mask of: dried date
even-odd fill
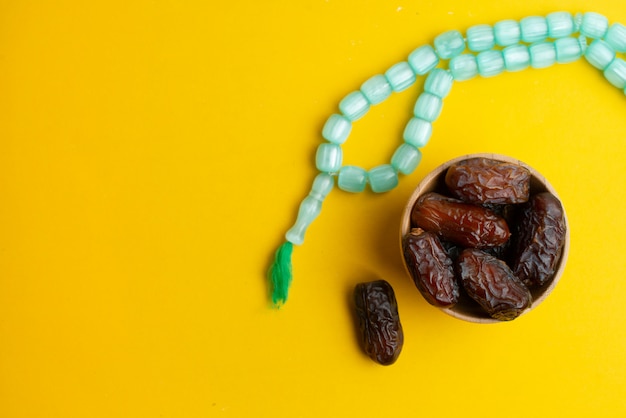
[[[553,277],[564,246],[566,229],[563,209],[559,200],[549,192],[543,192],[531,197],[528,203],[524,205],[516,230],[515,254],[513,264],[513,272],[528,286],[540,286],[546,283]]]
[[[356,314],[360,333],[360,340],[362,347],[371,359],[382,365],[390,365],[396,361],[402,349],[404,337],[398,311],[397,303],[393,289],[389,283],[383,280],[357,284],[354,290],[354,298]]]
[[[505,321],[514,319],[530,306],[532,298],[529,290],[513,273],[506,263],[478,249],[467,249],[462,252],[457,261],[457,267],[464,288],[469,296],[481,305],[484,310],[493,318]]]
[[[480,248],[493,247],[504,244],[510,238],[510,231],[505,220],[488,209],[483,207],[467,203],[432,192],[423,195],[417,201],[411,212],[411,220],[414,227],[418,227],[428,231],[433,231],[444,239],[463,246]]]
[[[446,252],[437,235],[432,232],[426,232],[420,229],[416,229],[407,234],[403,241],[403,252],[408,270],[416,286],[425,299],[432,305],[440,307],[450,307],[457,303],[460,293],[459,286],[455,278],[452,261]]]
[[[520,165],[481,157],[463,160],[449,167],[446,173],[445,182],[448,188],[454,196],[466,202],[478,204],[515,204],[529,201],[531,171]]]

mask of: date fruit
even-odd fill
[[[513,272],[528,286],[540,286],[548,282],[554,275],[564,246],[566,230],[563,207],[557,198],[548,192],[544,192],[533,196],[524,206],[521,216],[518,222],[515,255],[513,263]]]
[[[371,359],[382,365],[391,365],[396,361],[402,349],[404,337],[398,311],[397,303],[393,289],[389,283],[384,280],[375,281],[357,284],[354,290],[354,297],[356,313],[360,335],[360,341],[363,348]]]
[[[530,305],[532,298],[529,290],[513,273],[506,263],[478,249],[464,249],[457,261],[457,267],[466,293],[479,304],[493,318],[504,321],[512,320],[519,316]]]
[[[459,287],[454,274],[453,263],[436,234],[432,232],[426,232],[420,229],[414,229],[403,239],[403,251],[406,264],[416,286],[425,299],[432,305],[440,307],[450,307],[457,303],[460,295]]]
[[[529,200],[531,171],[520,165],[479,157],[461,161],[449,167],[446,173],[445,182],[448,188],[454,196],[466,202],[477,204],[519,204]]]
[[[506,221],[489,209],[444,196],[434,192],[424,194],[418,199],[412,210],[411,219],[413,226],[437,233],[440,237],[451,242],[467,247],[485,248],[499,246],[507,242],[510,236],[510,232]]]

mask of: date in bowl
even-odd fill
[[[557,285],[563,273],[568,255],[570,238],[567,218],[557,192],[537,170],[518,160],[504,155],[482,153],[462,156],[444,163],[428,174],[418,185],[408,200],[401,218],[400,242],[405,270],[427,301],[453,317],[475,323],[495,323],[516,318],[532,310],[545,300]],[[495,244],[452,242],[444,229],[423,221],[415,212],[432,211],[435,225],[440,223],[441,204],[459,202],[481,211],[486,210],[509,224],[509,236],[499,249]],[[496,175],[507,181],[519,171],[526,175],[525,185],[530,201],[498,204],[469,201],[450,186],[452,175],[448,170],[467,171],[466,167],[477,162],[494,164]],[[542,258],[545,250],[554,250],[554,230],[560,238],[547,273],[540,280],[527,275],[527,267],[546,272],[546,266],[533,265],[533,256]],[[552,199],[553,205],[558,207],[557,218],[544,203],[535,203],[543,198]],[[453,274],[453,288],[441,278]],[[432,272],[430,266],[435,270],[444,266],[444,276]],[[466,188],[467,176],[455,183]],[[481,187],[473,187],[473,191],[484,192]],[[451,294],[455,295],[453,303],[448,300]],[[454,207],[449,212],[455,214],[458,208]],[[417,256],[410,251],[422,251]],[[484,224],[475,229],[482,231]],[[542,239],[546,241],[543,248]]]

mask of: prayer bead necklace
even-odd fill
[[[409,175],[415,170],[421,159],[421,148],[427,144],[432,134],[432,125],[442,112],[443,100],[449,93],[454,81],[468,80],[477,76],[492,77],[505,71],[514,72],[529,68],[545,68],[557,63],[569,63],[584,57],[594,67],[602,71],[608,82],[626,93],[626,61],[618,55],[626,52],[626,27],[618,22],[610,25],[607,18],[594,12],[573,15],[568,12],[555,12],[544,16],[528,16],[519,21],[504,20],[492,25],[476,25],[469,28],[465,35],[453,29],[435,37],[434,46],[424,45],[414,50],[405,61],[395,64],[383,74],[375,75],[364,82],[359,89],[346,95],[339,103],[339,113],[330,116],[322,129],[322,137],[327,141],[319,145],[316,154],[316,167],[320,172],[315,178],[310,192],[300,205],[295,225],[286,232],[286,240],[278,249],[269,272],[272,300],[275,307],[285,303],[292,277],[291,260],[293,245],[302,245],[306,229],[320,213],[323,201],[334,187],[336,176],[338,188],[353,193],[364,191],[367,185],[375,193],[387,192],[397,186],[400,174]],[[393,93],[403,92],[414,84],[418,76],[426,76],[423,89],[415,104],[414,115],[407,124],[403,134],[403,142],[394,153],[390,162],[367,170],[356,166],[342,165],[343,158],[341,146],[349,136],[354,122],[366,115],[371,106],[381,103]]]

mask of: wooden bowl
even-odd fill
[[[446,193],[445,176],[447,169],[452,165],[460,161],[471,158],[482,157],[510,163],[518,164],[528,169],[531,174],[530,195],[546,191],[550,192],[560,200],[555,190],[543,176],[533,168],[518,160],[504,155],[484,153],[477,153],[458,157],[443,164],[428,174],[417,186],[407,203],[401,219],[400,238],[401,252],[403,238],[411,231],[411,212],[415,203],[420,196],[428,192],[435,192]],[[521,314],[525,314],[541,304],[553,290],[559,281],[563,273],[568,255],[570,238],[567,217],[564,212],[566,229],[564,247],[553,278],[541,287],[531,289],[533,300],[530,306]],[[492,318],[475,302],[465,295],[457,304],[449,308],[439,308],[444,312],[456,318],[471,322],[485,324],[503,322]],[[408,276],[412,279],[402,255],[403,263]]]

